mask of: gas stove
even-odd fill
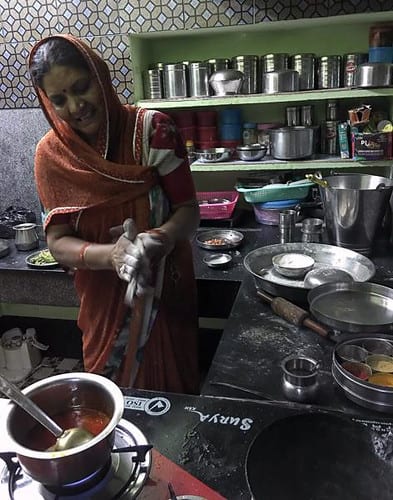
[[[14,499],[77,499],[101,500],[137,498],[140,500],[165,500],[169,498],[168,483],[172,484],[176,495],[196,495],[203,499],[214,500],[226,499],[247,500],[252,498],[247,478],[246,463],[251,445],[263,430],[280,420],[305,414],[340,414],[306,405],[276,404],[263,401],[207,396],[180,395],[147,391],[123,390],[125,410],[123,418],[116,433],[115,448],[137,444],[151,443],[154,447],[146,456],[145,460],[137,466],[138,474],[134,474],[135,466],[131,454],[112,454],[112,462],[107,473],[94,487],[83,494],[56,496],[24,475],[17,479]],[[393,439],[393,419],[375,413],[366,418],[355,417],[351,418],[380,437],[378,445],[390,450]],[[0,499],[10,499],[7,481],[9,474],[5,466],[0,478]],[[134,479],[132,484],[126,483],[132,475]],[[125,469],[128,473],[122,476]]]
[[[6,460],[6,464],[0,475],[0,499],[23,500],[64,500],[88,500],[133,499],[139,494],[149,475],[151,466],[151,454],[147,452],[140,455],[135,452],[114,452],[111,456],[111,460],[103,470],[95,472],[93,477],[89,477],[77,483],[56,488],[49,488],[33,480],[23,472],[11,453],[4,456],[0,453],[0,457]],[[116,428],[115,436],[114,449],[120,449],[132,446],[147,446],[148,443],[143,433],[132,423],[122,419]]]

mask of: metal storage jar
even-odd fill
[[[182,63],[178,63],[174,64],[164,64],[164,80],[165,98],[188,97],[187,70],[187,65]]]
[[[236,70],[241,71],[244,75],[241,91],[242,94],[251,94],[259,92],[258,75],[258,66],[259,60],[258,56],[252,55],[240,55],[232,58],[232,68]]]

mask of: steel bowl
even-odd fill
[[[284,92],[293,92],[299,90],[299,74],[296,70],[286,69],[284,70],[275,71],[264,73],[262,77],[262,92],[269,94]]]
[[[236,149],[239,159],[246,161],[257,161],[262,159],[266,155],[267,149],[266,145],[260,144],[251,144],[249,145],[238,146]]]
[[[232,156],[232,150],[229,148],[210,148],[212,149],[200,150],[196,150],[195,154],[198,161],[204,163],[212,163],[225,162],[230,160]]]
[[[274,267],[278,273],[284,276],[292,278],[299,278],[305,275],[308,271],[312,269],[315,263],[315,259],[308,255],[299,253],[281,253],[283,254],[274,255],[272,258],[272,262]]]
[[[227,69],[214,72],[209,79],[209,83],[213,89],[216,96],[220,96],[231,95],[239,94],[241,89],[244,78],[243,72],[237,70],[231,69]]]
[[[335,381],[341,388],[348,399],[361,406],[373,410],[389,413],[393,413],[393,387],[381,386],[358,378],[343,368],[340,358],[337,352],[342,346],[351,345],[357,345],[363,348],[364,342],[369,342],[379,340],[383,341],[392,340],[391,337],[357,337],[338,343],[333,351],[332,370],[332,374]]]
[[[67,373],[46,378],[27,387],[22,391],[52,418],[72,408],[85,408],[102,412],[108,416],[110,420],[106,427],[90,441],[80,446],[62,451],[38,451],[27,447],[28,435],[39,424],[28,414],[15,404],[7,416],[6,427],[15,452],[22,468],[29,476],[40,483],[50,486],[57,486],[77,482],[93,474],[105,466],[109,462],[115,436],[115,430],[122,417],[124,409],[123,395],[118,386],[103,376],[87,373]]]

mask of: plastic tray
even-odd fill
[[[216,199],[224,199],[229,201],[222,203],[205,203],[199,205],[201,219],[226,219],[231,217],[239,197],[239,194],[235,191],[222,191],[218,192],[197,192],[197,198],[198,202],[203,201],[210,201]]]
[[[245,188],[237,186],[236,189],[239,193],[243,193],[245,201],[252,203],[259,203],[273,201],[278,201],[292,199],[303,199],[307,197],[311,187],[315,184],[311,181],[307,180],[300,180],[285,184],[269,184],[260,188]]]

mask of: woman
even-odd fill
[[[35,176],[38,193],[46,214],[44,225],[49,248],[54,257],[64,266],[75,270],[75,285],[80,301],[78,324],[83,334],[83,355],[86,370],[109,376],[123,386],[177,392],[198,393],[197,327],[196,290],[189,239],[199,224],[199,211],[185,148],[170,119],[163,114],[121,104],[112,86],[109,70],[105,62],[83,42],[69,35],[58,35],[42,40],[32,48],[29,60],[30,73],[43,110],[52,129],[42,138],[37,147],[35,161]],[[114,243],[113,236],[123,224],[124,232]],[[129,307],[124,302],[126,291],[128,301]]]

